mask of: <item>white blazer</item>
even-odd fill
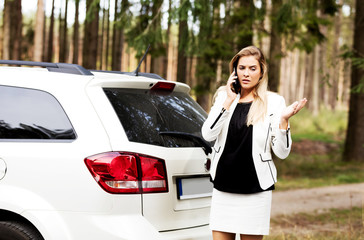
[[[253,125],[253,139],[252,148],[253,159],[259,182],[262,189],[265,190],[277,182],[277,170],[272,160],[271,149],[277,157],[284,159],[289,155],[292,143],[290,130],[283,130],[279,129],[280,118],[282,110],[286,107],[284,98],[276,93],[268,92],[267,99],[267,113],[263,121],[261,121]],[[216,141],[213,148],[212,157],[212,162],[210,174],[214,180],[218,163],[218,162],[224,150],[226,140],[230,121],[236,107],[240,98],[240,93],[230,107],[229,110],[223,111],[223,104],[227,97],[227,93],[224,91],[219,92],[214,104],[211,109],[208,117],[202,127],[202,136],[207,141]]]

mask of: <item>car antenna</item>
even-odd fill
[[[140,65],[141,67],[141,64],[144,60],[150,48],[150,44],[149,43],[147,49],[139,63],[135,71],[134,72],[135,76],[138,76]]]

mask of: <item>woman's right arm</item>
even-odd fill
[[[223,124],[227,118],[229,114],[229,111],[226,103],[231,101],[227,98],[227,94],[226,91],[220,91],[217,96],[213,106],[212,107],[208,116],[202,127],[202,134],[203,138],[207,141],[214,141],[220,133],[223,126]],[[227,105],[230,107],[231,103]]]
[[[230,76],[225,87],[218,90],[216,99],[211,109],[208,117],[202,127],[202,134],[203,138],[207,141],[214,141],[220,133],[224,122],[228,115],[230,106],[236,98],[237,94],[232,91],[232,84],[235,80],[236,77],[234,71]]]
[[[202,134],[203,138],[207,141],[213,141],[216,139],[220,132],[222,127],[222,123],[223,123],[228,114],[228,112],[223,106],[224,100],[226,97],[226,91],[219,91],[218,94],[212,107],[207,118],[202,127]]]

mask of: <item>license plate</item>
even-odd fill
[[[210,177],[205,175],[201,176],[197,176],[189,177],[178,178],[176,179],[177,187],[177,193],[178,199],[182,200],[199,198],[208,197],[212,196],[212,192],[213,186],[211,182],[210,181]]]

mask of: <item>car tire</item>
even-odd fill
[[[0,235],[1,240],[43,240],[43,238],[38,231],[34,228],[25,223],[14,221],[0,221]]]

